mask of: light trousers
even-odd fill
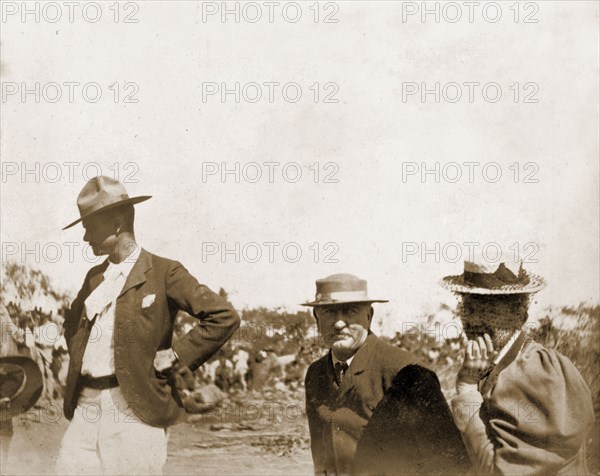
[[[79,398],[73,419],[63,437],[56,466],[56,474],[63,475],[161,475],[167,458],[167,430],[151,426],[142,422],[131,410],[119,388],[115,387],[111,389],[99,390],[84,388]]]

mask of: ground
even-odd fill
[[[298,394],[291,396],[287,395],[269,396],[259,399],[227,402],[221,407],[207,414],[190,416],[187,422],[171,427],[168,445],[168,460],[164,470],[165,475],[209,474],[214,475],[306,475],[313,474],[309,445],[307,422],[303,410],[303,398]],[[50,410],[31,410],[25,418],[14,419],[14,434],[8,460],[0,462],[2,474],[28,475],[33,474],[48,475],[53,474],[53,469],[61,438],[69,423],[62,415]]]

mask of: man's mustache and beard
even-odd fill
[[[494,348],[497,352],[507,344],[514,332],[524,325],[528,318],[529,294],[493,295],[464,294],[458,309],[463,325],[464,332],[470,340],[487,333],[491,337]]]

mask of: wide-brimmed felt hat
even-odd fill
[[[441,286],[455,293],[470,294],[485,294],[492,295],[528,293],[538,292],[546,286],[546,282],[541,276],[525,271],[520,260],[516,263],[508,260],[500,263],[493,263],[465,261],[463,274],[444,277],[440,282]]]
[[[39,398],[43,389],[43,379],[42,374],[36,362],[30,358],[21,356],[0,357],[0,399],[10,398],[9,406],[1,405],[0,417],[0,421],[4,421],[23,413],[33,406]]]
[[[70,228],[84,219],[106,210],[129,204],[135,204],[148,200],[152,196],[145,196],[129,197],[123,184],[117,180],[106,176],[100,176],[92,178],[88,181],[81,191],[77,199],[77,205],[79,209],[80,218],[71,223],[63,228],[63,230]]]
[[[316,281],[316,290],[315,301],[304,303],[301,305],[314,307],[321,306],[336,305],[348,303],[371,303],[378,302],[383,303],[389,300],[373,299],[368,296],[367,287],[367,281],[359,278],[351,274],[335,274]]]

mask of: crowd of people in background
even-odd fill
[[[296,353],[281,355],[281,346],[275,345],[264,349],[256,348],[250,342],[244,345],[235,344],[226,346],[193,374],[192,381],[188,380],[187,386],[196,389],[209,385],[214,385],[227,395],[250,392],[260,392],[270,389],[277,389],[282,391],[295,390],[302,386],[305,370],[309,362],[309,358],[321,350],[313,343],[310,350],[300,345]],[[37,307],[32,310],[24,310],[16,303],[10,302],[5,306],[11,322],[10,331],[18,345],[20,355],[29,356],[37,363],[44,378],[44,391],[37,405],[41,406],[48,402],[61,399],[66,381],[66,372],[68,368],[68,353],[62,329],[63,317],[61,313],[47,312]]]
[[[308,339],[298,342],[296,333],[293,342],[285,342],[291,338],[283,333],[271,336],[270,345],[265,346],[262,339],[256,342],[234,338],[213,357],[191,375],[187,375],[185,387],[191,392],[210,385],[217,387],[224,396],[256,392],[274,391],[293,392],[303,387],[305,374],[308,364],[324,352],[322,345],[317,339]],[[65,383],[68,366],[68,354],[62,328],[63,315],[60,311],[56,313],[45,311],[37,306],[31,310],[24,310],[16,303],[10,302],[5,306],[13,325],[11,331],[19,347],[19,354],[31,357],[37,363],[44,378],[44,391],[38,405],[62,398]],[[461,347],[459,339],[448,339],[437,342],[434,336],[415,332],[398,333],[391,341],[394,345],[416,353],[426,362],[443,365],[451,365],[457,360]],[[188,325],[176,327],[176,335],[186,332]]]
[[[271,332],[275,325],[262,325],[263,332],[255,332],[260,326],[255,323],[257,311],[253,310],[247,313],[243,312],[243,320],[252,319],[253,331],[244,333],[243,327],[216,355],[190,375],[183,376],[179,386],[192,395],[209,386],[215,387],[220,391],[217,398],[214,392],[203,393],[201,405],[188,405],[188,411],[195,412],[213,406],[204,404],[207,397],[218,400],[251,392],[281,391],[292,392],[303,388],[306,371],[308,364],[325,353],[322,343],[312,333],[305,330],[301,333]],[[11,330],[19,346],[19,354],[29,356],[37,362],[44,377],[45,385],[43,395],[38,404],[62,398],[68,366],[68,354],[62,328],[63,313],[48,312],[36,306],[33,310],[24,310],[17,304],[10,302],[5,306],[13,324]],[[414,354],[437,371],[450,370],[459,364],[463,349],[462,337],[452,337],[441,339],[433,332],[423,332],[420,327],[402,333],[398,332],[388,342]],[[186,316],[181,316],[181,325],[175,327],[175,338],[189,330]],[[279,324],[283,327],[287,316],[282,316]],[[541,333],[545,335],[550,332],[542,325]],[[243,335],[253,335],[255,339],[243,339]],[[434,330],[434,324],[429,323],[430,328]]]

